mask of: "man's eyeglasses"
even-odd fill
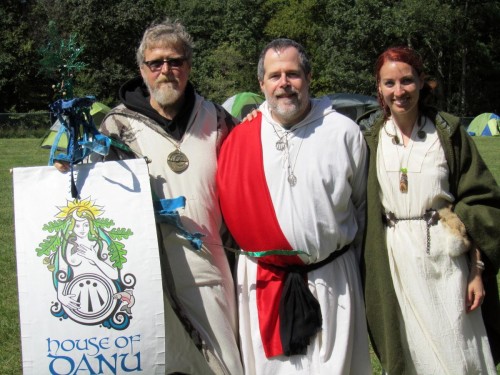
[[[180,57],[178,58],[172,58],[158,59],[142,62],[147,66],[148,66],[151,71],[154,72],[160,71],[165,63],[167,64],[169,68],[180,68],[187,59],[184,57]]]

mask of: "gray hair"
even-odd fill
[[[284,38],[280,38],[272,41],[263,49],[260,55],[258,63],[257,76],[259,81],[262,82],[264,78],[265,73],[264,64],[264,59],[266,54],[268,50],[272,49],[277,52],[282,51],[287,48],[292,47],[297,49],[299,56],[299,62],[301,67],[303,71],[306,76],[311,73],[311,64],[308,56],[303,46],[300,44],[290,39]]]
[[[190,66],[192,62],[193,46],[192,38],[183,25],[178,21],[170,21],[168,18],[161,23],[155,24],[146,29],[136,53],[136,62],[140,68],[144,61],[144,54],[146,50],[156,47],[174,47],[183,51],[183,55],[187,60]]]

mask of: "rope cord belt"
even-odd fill
[[[426,252],[429,256],[430,252],[430,227],[437,224],[440,218],[438,211],[434,209],[428,209],[424,215],[418,217],[402,218],[397,218],[393,212],[389,212],[382,216],[384,222],[386,226],[391,227],[395,227],[398,222],[403,221],[418,221],[423,220],[426,224],[426,231],[427,239]]]
[[[308,264],[302,265],[294,265],[280,266],[272,264],[267,263],[264,261],[261,263],[262,267],[268,267],[268,268],[281,270],[287,272],[291,272],[298,273],[303,275],[320,268],[330,263],[337,258],[342,255],[350,249],[350,245],[346,245],[341,249],[333,252],[326,258],[319,262],[315,263]],[[295,252],[304,253],[301,251],[297,251]],[[289,250],[285,252],[290,252]]]

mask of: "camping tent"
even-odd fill
[[[468,126],[467,131],[470,135],[477,136],[500,136],[500,117],[493,113],[483,113],[474,118]]]
[[[94,102],[91,107],[90,112],[93,120],[98,128],[103,119],[106,114],[110,111],[109,107],[99,102]],[[56,120],[51,127],[49,132],[47,134],[42,140],[41,147],[43,148],[50,149],[56,137],[61,126],[60,120]],[[67,136],[63,133],[59,141],[58,146],[59,151],[67,149],[68,143]]]
[[[359,118],[365,113],[374,109],[379,108],[379,105],[375,97],[357,94],[345,93],[336,93],[327,95],[332,101],[332,107],[339,112],[345,115],[355,121]]]
[[[228,98],[222,105],[229,113],[240,120],[241,120],[249,113],[254,109],[258,108],[259,105],[264,101],[263,97],[257,94],[249,92],[242,92]]]

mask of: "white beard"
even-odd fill
[[[154,88],[146,84],[151,95],[154,100],[162,107],[167,107],[177,103],[182,96],[182,92],[177,88],[176,88],[172,82],[162,82],[164,83],[156,84]]]

